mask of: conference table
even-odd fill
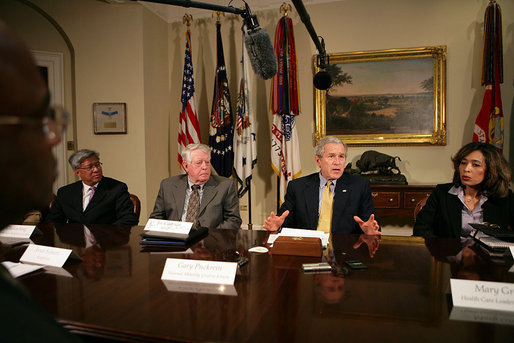
[[[89,225],[86,234],[83,225],[69,224],[41,224],[31,238],[33,243],[70,249],[82,260],[69,259],[60,272],[42,271],[19,278],[35,300],[50,312],[66,329],[91,341],[163,342],[312,342],[352,341],[395,342],[510,342],[514,341],[514,312],[483,311],[452,307],[449,278],[473,279],[514,283],[514,273],[508,271],[513,263],[511,256],[500,261],[491,259],[474,247],[463,245],[459,240],[388,236],[332,235],[334,273],[305,273],[301,264],[320,262],[324,257],[306,257],[247,252],[250,247],[267,245],[268,232],[258,230],[210,230],[207,236],[189,246],[166,249],[144,249],[140,244],[143,227]],[[221,261],[234,261],[238,254],[249,261],[238,269],[233,286],[167,284],[160,278],[167,258]],[[348,260],[360,260],[367,269],[353,270],[345,265]]]

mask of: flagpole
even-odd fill
[[[251,183],[249,183],[248,188],[248,209],[249,217],[248,230],[252,230],[253,225],[252,222],[252,214],[251,197]]]
[[[280,179],[281,179],[280,175],[277,175],[277,196],[276,194],[277,200],[277,207],[276,211],[277,215],[279,213],[280,205]]]

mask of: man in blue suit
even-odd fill
[[[333,198],[331,219],[328,220],[332,233],[353,233],[373,235],[381,235],[380,228],[375,218],[375,211],[371,196],[370,186],[368,181],[356,175],[344,174],[347,148],[345,144],[337,138],[328,136],[320,140],[316,146],[316,153],[315,160],[320,169],[320,173],[315,173],[289,182],[284,201],[277,216],[273,211],[262,227],[270,231],[275,231],[282,227],[309,229],[317,230],[322,199],[326,184],[331,181],[330,191]]]
[[[103,176],[102,164],[99,160],[99,154],[91,150],[83,149],[76,152],[69,158],[69,162],[75,173],[82,180],[62,187],[58,190],[56,199],[49,214],[45,219],[46,222],[63,223],[100,224],[125,225],[137,225],[139,217],[134,213],[134,207],[126,184],[117,180]]]

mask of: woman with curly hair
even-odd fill
[[[469,223],[479,223],[486,222],[499,225],[501,229],[505,230],[514,228],[514,197],[509,185],[511,178],[511,170],[506,160],[495,146],[487,143],[473,142],[462,147],[452,159],[454,170],[453,182],[451,183],[437,185],[418,215],[414,227],[414,235],[425,237],[467,237],[472,229]]]

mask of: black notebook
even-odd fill
[[[205,237],[208,233],[208,228],[202,227],[201,228],[191,229],[188,236],[184,239],[180,238],[171,238],[164,236],[160,236],[154,232],[152,234],[144,233],[141,235],[143,239],[141,240],[140,244],[146,246],[160,246],[164,247],[177,246],[184,246],[195,242]]]
[[[476,229],[490,236],[506,241],[510,241],[510,242],[514,241],[514,231],[512,230],[502,229],[498,227],[493,226],[486,224],[470,223],[471,226]]]

